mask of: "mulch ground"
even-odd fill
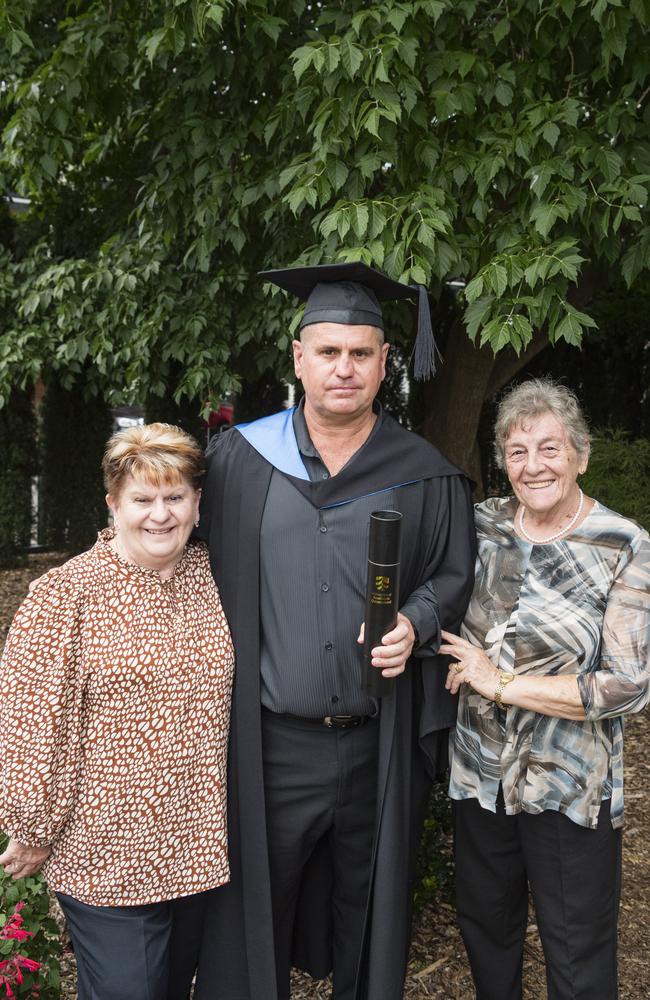
[[[626,822],[624,841],[624,878],[619,931],[620,1000],[648,1000],[650,992],[650,810],[647,791],[650,786],[650,715],[647,711],[629,718],[625,738],[625,776]],[[470,1000],[474,995],[470,974],[462,943],[455,922],[453,908],[443,901],[426,908],[416,921],[403,1000],[424,1000],[429,997],[447,1000]],[[61,560],[62,555],[30,555],[26,568],[0,571],[0,642],[4,637],[12,616],[26,592],[30,581]],[[546,996],[543,957],[535,924],[534,913],[531,909],[525,954],[524,1000],[543,1000]],[[300,974],[295,974],[292,987],[292,1000],[328,1000],[330,993],[328,981],[315,982]],[[71,1000],[76,997],[74,960],[69,950],[64,957],[62,997]]]

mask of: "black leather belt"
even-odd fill
[[[374,717],[370,716],[342,715],[327,716],[320,718],[311,718],[299,716],[291,713],[274,713],[264,709],[279,718],[316,726],[338,729],[347,729],[361,726]]]

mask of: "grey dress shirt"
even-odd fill
[[[420,482],[324,509],[315,509],[281,473],[274,469],[265,505],[260,536],[261,703],[272,711],[314,718],[337,714],[370,715],[377,713],[377,703],[360,690],[362,647],[356,640],[364,617],[368,519],[372,510],[396,508],[398,490],[422,487]],[[429,581],[412,593],[401,609],[416,628],[421,654],[432,637],[438,642],[438,607],[433,585]],[[298,446],[311,481],[330,476],[310,438],[301,404],[294,413],[293,424]],[[377,432],[384,416],[376,403],[378,418],[368,439],[349,461],[349,465]]]

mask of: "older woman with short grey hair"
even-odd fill
[[[545,955],[549,1000],[614,1000],[617,996],[616,944],[621,870],[621,830],[623,822],[623,716],[641,710],[650,699],[650,538],[640,526],[584,495],[576,478],[587,470],[590,434],[574,393],[547,379],[532,379],[511,390],[500,402],[496,423],[496,454],[510,481],[514,496],[486,501],[475,508],[479,549],[475,587],[459,638],[445,632],[441,651],[453,656],[446,687],[460,694],[458,722],[452,747],[450,794],[454,801],[458,919],[469,956],[478,1000],[518,1000],[521,996],[522,961],[530,886]]]

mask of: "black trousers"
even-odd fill
[[[276,957],[278,999],[285,1000],[290,996],[290,970],[293,931],[302,874],[312,854],[327,837],[333,864],[332,924],[333,930],[333,998],[347,1000],[353,997],[368,895],[370,866],[376,818],[378,723],[372,720],[357,728],[337,730],[289,719],[263,711],[263,748],[266,812]],[[323,907],[330,901],[323,898]]]
[[[75,953],[78,983],[78,1000],[188,1000],[200,943],[204,913],[209,891],[164,902],[138,906],[96,906],[83,903],[70,896],[56,893],[63,910]]]
[[[548,1000],[617,1000],[617,924],[621,883],[621,830],[611,829],[609,801],[602,803],[597,830],[581,827],[559,812],[547,811],[537,814],[506,815],[500,793],[495,814],[482,808],[474,798],[453,802],[454,815],[458,920],[470,962],[478,1000],[520,1000],[522,993],[522,960],[528,908],[528,885],[532,893],[546,963]]]

